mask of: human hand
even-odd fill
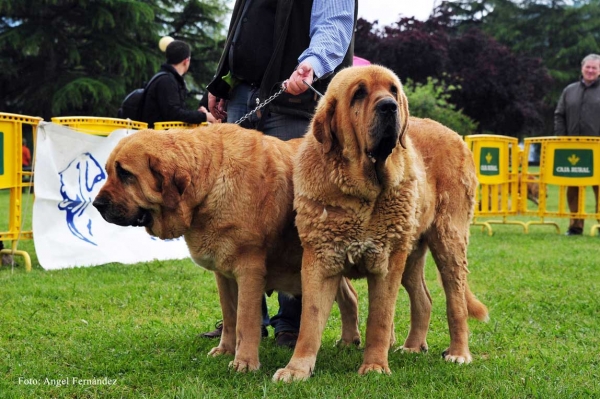
[[[227,105],[227,101],[223,99],[218,98],[212,94],[209,93],[208,102],[209,110],[213,117],[222,121],[227,121],[227,111],[226,113]]]
[[[203,106],[201,106],[198,110],[206,114],[207,116],[207,122],[212,123],[221,123],[221,120],[216,118]]]
[[[287,81],[287,85],[286,92],[293,95],[298,95],[302,93],[308,89],[308,87],[303,81],[309,84],[312,84],[314,77],[314,72],[311,64],[305,61],[303,61],[296,69],[291,75]]]

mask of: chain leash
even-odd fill
[[[284,92],[286,91],[287,87],[287,80],[283,82],[280,90],[268,98],[262,103],[259,103],[259,98],[256,99],[258,105],[254,109],[243,116],[237,121],[236,120],[235,124],[239,125],[243,122],[248,119],[254,114],[263,108],[267,105],[274,100]],[[324,96],[312,86],[303,80],[304,85],[305,84],[320,97]]]
[[[287,81],[284,81],[280,90],[268,98],[262,103],[260,103],[252,110],[243,116],[237,121],[234,123],[239,125],[243,122],[248,119],[254,114],[263,108],[278,97],[279,96],[287,89]],[[257,103],[258,103],[259,99],[257,97]]]

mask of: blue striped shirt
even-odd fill
[[[302,53],[298,59],[299,63],[306,61],[310,63],[313,68],[315,76],[319,78],[334,71],[335,68],[340,65],[348,49],[353,33],[355,4],[355,0],[314,0],[311,13],[310,36],[311,40],[309,48]]]

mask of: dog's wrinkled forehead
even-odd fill
[[[402,87],[401,82],[394,72],[384,67],[376,65],[369,65],[371,66],[353,67],[344,69],[337,74],[331,81],[330,86],[336,87],[341,91],[339,94],[347,97],[349,92],[355,91],[361,88],[365,88],[371,91],[381,89],[388,90],[395,86],[399,92]]]
[[[161,147],[161,137],[151,130],[141,130],[123,138],[116,145],[108,159],[108,163],[119,161],[119,162],[138,161],[145,153],[160,151],[156,149]]]

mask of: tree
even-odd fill
[[[551,80],[542,64],[540,59],[515,55],[508,47],[502,45],[475,27],[468,31],[459,35],[451,42],[449,52],[450,75],[457,78],[450,82],[461,86],[463,90],[452,92],[452,98],[454,103],[472,118],[478,121],[482,130],[504,135],[519,137],[535,135],[543,130],[542,116],[545,110],[543,102],[544,95]]]
[[[429,77],[441,77],[447,69],[448,51],[450,37],[446,26],[434,21],[422,22],[412,18],[401,18],[397,27],[387,26],[380,30],[376,29],[374,24],[359,18],[355,42],[355,53],[379,64],[384,65],[391,69],[402,79],[409,78],[418,83],[426,83]]]
[[[0,0],[0,107],[3,111],[40,116],[47,120],[54,116],[68,115],[115,116],[117,108],[126,93],[139,86],[153,74],[164,57],[156,46],[160,36],[166,33],[192,39],[199,37],[201,28],[209,33],[220,28],[218,19],[226,12],[213,1],[209,3],[191,0],[179,5],[174,1],[147,0],[143,1],[115,0],[92,1],[66,0]],[[204,78],[213,67],[207,60],[205,67],[200,58],[194,66],[196,75]],[[195,45],[194,56],[213,55],[204,51],[202,46],[215,46],[213,39]],[[174,10],[181,10],[186,15],[180,15]]]
[[[589,53],[600,53],[600,0],[567,1],[561,0],[525,0],[521,1],[499,0],[486,0],[487,10],[485,14],[478,13],[474,10],[482,5],[480,0],[463,0],[453,2],[446,2],[441,5],[440,11],[453,12],[455,24],[463,30],[476,26],[519,55],[532,57],[540,57],[553,80],[547,92],[546,103],[553,108],[563,88],[568,84],[578,79],[581,59]]]
[[[425,22],[417,21],[412,18],[403,18],[393,27],[389,26],[380,31],[367,21],[360,21],[356,39],[356,52],[374,62],[388,66],[404,81],[409,79],[424,85],[430,77],[461,89],[451,92],[450,101],[466,115],[477,122],[479,130],[519,137],[536,133],[542,130],[543,98],[550,79],[540,60],[516,54],[476,27],[465,30],[459,29],[451,11],[441,9]]]
[[[203,91],[206,84],[212,79],[222,52],[224,42],[223,19],[227,12],[223,5],[223,0],[186,1],[182,7],[182,0],[161,1],[161,8],[157,11],[156,18],[162,27],[161,35],[169,35],[176,39],[185,41],[192,46],[192,59],[189,74],[192,79],[187,79],[188,87],[191,91]]]

